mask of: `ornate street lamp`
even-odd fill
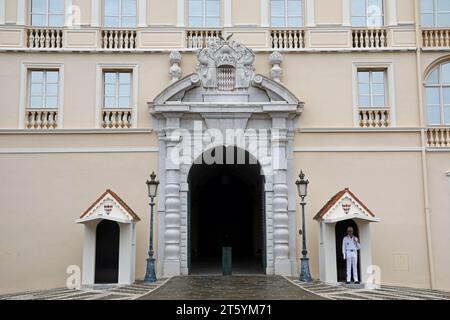
[[[299,231],[302,236],[302,251],[301,266],[301,270],[299,280],[303,282],[311,282],[312,280],[310,273],[309,264],[309,259],[307,256],[306,235],[305,216],[305,197],[307,196],[307,192],[309,181],[305,179],[305,175],[302,170],[299,176],[300,180],[296,180],[296,184],[299,196],[301,198],[302,214],[302,229]]]
[[[148,251],[149,257],[147,260],[147,268],[144,280],[144,283],[149,283],[156,282],[155,264],[153,243],[153,213],[155,204],[154,200],[157,195],[157,192],[159,183],[156,179],[156,174],[153,172],[150,176],[151,180],[147,180],[146,182],[148,189],[148,195],[150,199],[150,230],[149,253]]]

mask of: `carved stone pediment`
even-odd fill
[[[209,42],[209,46],[199,51],[197,56],[198,58],[197,72],[202,82],[203,88],[216,89],[220,89],[220,80],[227,81],[227,76],[233,79],[228,79],[229,83],[233,83],[232,87],[228,86],[229,90],[248,88],[254,75],[254,69],[253,64],[255,60],[255,55],[250,49],[234,41],[229,42],[218,39],[213,39]]]

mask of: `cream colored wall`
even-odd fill
[[[166,26],[175,26],[177,21],[177,0],[163,0],[165,1],[157,0],[147,0],[147,20],[150,25],[155,25],[155,26],[159,25]]]
[[[399,24],[403,24],[414,23],[415,19],[415,9],[414,2],[416,1],[408,0],[397,0],[397,19]]]
[[[116,192],[143,220],[137,224],[137,244],[136,275],[138,279],[142,279],[145,272],[148,238],[148,208],[145,181],[152,170],[157,170],[157,153],[129,153],[111,154],[87,153],[85,154],[44,154],[22,155],[1,155],[0,160],[0,175],[3,187],[0,196],[0,210],[3,222],[0,226],[0,240],[2,244],[0,252],[0,293],[60,287],[64,287],[67,278],[66,269],[69,265],[81,265],[83,241],[83,226],[75,224],[75,219],[94,202],[99,195],[109,188]],[[107,144],[115,136],[89,137]],[[132,135],[128,137],[122,146],[134,145]],[[18,173],[10,175],[11,167]],[[64,147],[64,140],[60,139],[58,143]],[[40,142],[45,141],[48,137],[40,137]],[[90,139],[85,136],[86,142]]]
[[[381,221],[371,225],[372,237],[373,263],[381,268],[381,280],[383,284],[423,287],[428,287],[430,282],[427,255],[426,239],[423,210],[422,184],[420,168],[421,161],[419,152],[398,153],[392,152],[368,153],[359,152],[349,153],[316,153],[302,152],[295,154],[295,172],[305,171],[310,182],[307,203],[307,237],[313,277],[318,277],[319,268],[318,263],[318,223],[312,219],[324,204],[338,191],[348,187],[370,208]],[[401,266],[394,264],[394,254],[407,254],[409,261],[409,270],[399,270]],[[448,272],[444,272],[443,276],[448,276]],[[299,218],[301,213],[297,207]],[[298,246],[302,245],[298,238]]]
[[[6,0],[5,3],[5,23],[9,24],[16,23],[17,19],[17,0]]]
[[[430,210],[430,215],[432,234],[432,240],[434,252],[434,257],[436,277],[436,285],[438,289],[444,289],[448,290],[450,287],[450,256],[449,252],[450,236],[449,230],[450,222],[450,183],[449,178],[446,173],[450,171],[450,157],[448,153],[433,152],[428,154],[427,159],[427,169],[429,182]]]
[[[343,13],[342,5],[342,1],[324,0],[315,0],[315,10],[316,24],[321,25],[321,24],[325,25],[342,24],[342,11]]]
[[[246,1],[238,0],[232,0],[232,21],[234,26],[256,26],[261,24],[261,15],[260,13],[261,9],[260,4],[261,0],[244,0]]]

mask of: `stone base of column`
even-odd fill
[[[165,260],[164,263],[163,269],[163,273],[164,277],[179,276],[181,275],[180,261],[178,260]]]
[[[274,267],[274,274],[276,275],[291,276],[292,274],[291,267],[291,263],[289,259],[277,259],[279,260],[275,260]]]

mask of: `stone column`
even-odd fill
[[[180,229],[181,225],[180,196],[180,165],[178,157],[174,156],[180,140],[172,133],[179,128],[180,120],[180,115],[174,114],[166,118],[166,148],[165,171],[165,227],[164,236],[165,240],[164,261],[164,276],[175,276],[181,274],[180,263]]]
[[[289,245],[289,226],[288,203],[287,169],[286,148],[287,142],[286,115],[282,114],[272,114],[272,134],[271,138],[272,148],[273,191],[273,231],[274,253],[274,272],[278,275],[291,275],[291,271]]]

